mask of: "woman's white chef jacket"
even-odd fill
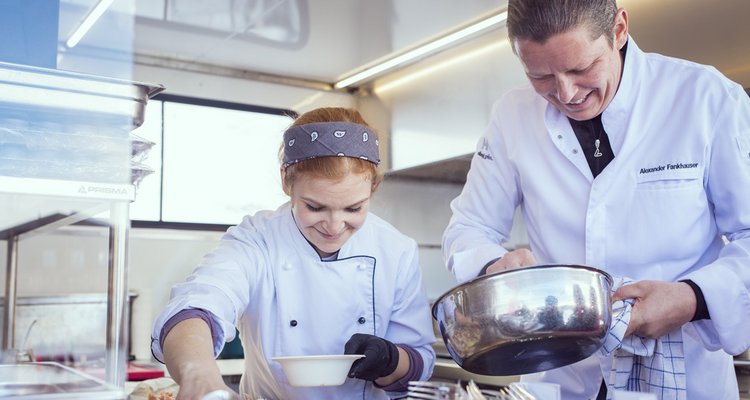
[[[173,287],[169,304],[155,322],[152,338],[157,339],[164,323],[178,311],[191,307],[209,310],[218,320],[222,338],[233,339],[237,322],[243,344],[252,343],[248,337],[260,329],[262,348],[277,381],[286,387],[290,399],[385,399],[389,394],[362,379],[347,379],[344,385],[336,387],[304,388],[291,387],[278,363],[270,361],[271,357],[305,355],[343,354],[346,341],[355,333],[374,334],[397,344],[408,344],[420,353],[424,362],[423,380],[430,378],[434,363],[434,352],[431,345],[435,340],[429,307],[422,289],[416,242],[376,216],[369,213],[364,224],[341,248],[336,261],[322,261],[295,224],[289,203],[274,211],[266,211],[245,217],[241,224],[232,228],[224,235],[217,248],[207,255],[186,282]],[[163,359],[160,342],[152,339],[152,350],[157,359]],[[215,354],[220,353],[223,341],[215,342]],[[246,355],[246,370],[252,368]]]
[[[499,244],[508,240],[515,208],[519,205],[527,228],[530,247],[539,263],[567,263],[597,266],[612,274],[639,280],[675,281],[689,278],[702,289],[712,319],[687,324],[683,327],[689,400],[737,399],[738,392],[731,354],[739,354],[750,346],[750,100],[741,87],[727,79],[713,68],[641,51],[630,38],[619,90],[601,117],[616,157],[595,180],[567,117],[555,109],[529,87],[509,92],[494,105],[489,127],[478,144],[464,190],[451,204],[453,216],[442,241],[448,267],[461,282],[476,276],[485,264],[507,252]],[[602,377],[595,359],[541,374],[533,378],[560,382],[569,399],[584,399],[596,395]],[[729,243],[725,246],[720,235],[725,235]]]

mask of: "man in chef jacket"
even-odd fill
[[[538,264],[563,263],[593,265],[617,277],[627,277],[635,282],[619,287],[612,300],[634,299],[625,337],[659,341],[671,332],[681,335],[684,364],[683,384],[669,395],[657,394],[659,398],[687,398],[691,400],[738,399],[738,390],[732,357],[750,347],[750,99],[742,88],[712,67],[641,51],[628,33],[628,13],[611,0],[509,0],[507,24],[509,39],[531,85],[510,91],[495,103],[488,129],[479,141],[463,191],[451,204],[453,215],[442,240],[447,266],[461,282],[478,276]],[[602,353],[572,365],[523,378],[559,383],[564,399],[594,399],[612,395],[610,379],[600,365]],[[528,233],[530,248],[508,252],[500,245],[509,239],[514,211],[520,205]],[[640,375],[641,390],[658,391],[649,376]]]

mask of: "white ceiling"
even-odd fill
[[[136,20],[135,52],[147,56],[157,63],[188,68],[203,65],[211,65],[324,82],[332,82],[347,72],[380,57],[428,38],[499,7],[497,0],[474,0],[463,2],[451,0],[368,1],[356,0],[211,0],[212,8],[207,8],[203,0],[167,0],[166,6],[182,10],[186,20],[193,20],[193,27],[166,20],[155,3],[164,5],[164,1],[138,0],[136,11],[141,17]],[[273,42],[245,30],[247,26],[257,27],[265,22],[262,18],[273,19],[273,12],[259,13],[257,18],[248,17],[233,27],[227,14],[237,10],[237,2],[273,10],[285,7],[289,10],[299,10],[294,17],[278,23],[279,30],[300,31],[297,40]],[[195,26],[208,20],[224,21],[223,30],[217,29],[212,32]],[[289,25],[302,26],[297,30]]]
[[[271,75],[308,81],[329,83],[368,63],[426,40],[505,6],[505,0],[165,0],[116,0],[112,8],[137,13],[135,24],[130,26],[114,18],[103,18],[85,39],[81,48],[113,50],[126,49],[126,43],[113,43],[134,37],[135,62],[139,64],[246,77]],[[750,84],[750,0],[620,0],[619,4],[629,11],[631,33],[641,48],[712,65],[747,88]],[[60,33],[64,37],[99,0],[61,0]]]
[[[196,69],[218,66],[237,71],[249,71],[315,81],[332,82],[346,73],[374,60],[405,48],[504,6],[504,0],[378,0],[199,0],[137,0],[135,34],[136,61],[175,68]],[[746,87],[750,85],[750,0],[621,0],[619,4],[630,13],[630,32],[643,50],[659,52],[713,65]]]

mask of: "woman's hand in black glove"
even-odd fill
[[[395,371],[398,365],[399,357],[399,352],[397,346],[385,339],[372,335],[356,333],[350,338],[345,345],[345,354],[364,354],[365,357],[355,361],[350,370],[348,376],[351,378],[356,378],[371,381],[390,375]]]

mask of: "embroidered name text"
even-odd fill
[[[660,165],[655,167],[645,168],[640,168],[640,174],[645,174],[657,172],[667,170],[688,169],[693,168],[697,168],[699,163],[678,163],[672,164],[668,163],[665,165]]]

